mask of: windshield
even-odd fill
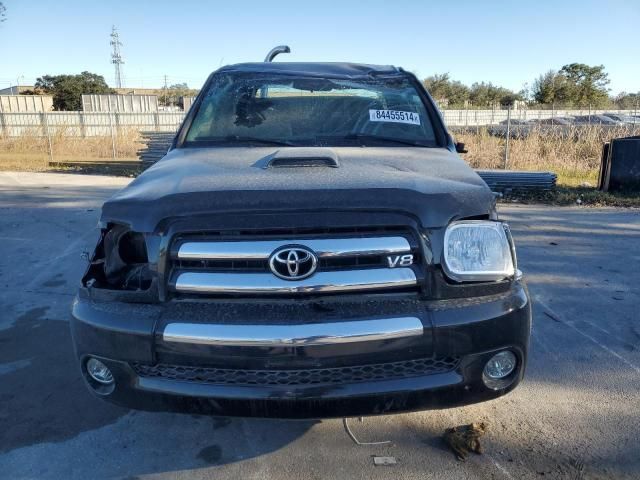
[[[378,78],[367,80],[344,80],[275,75],[224,74],[216,76],[205,93],[202,102],[185,138],[187,146],[236,143],[277,144],[302,146],[385,145],[436,147],[437,143],[432,123],[420,96],[407,77]]]

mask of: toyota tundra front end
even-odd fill
[[[130,408],[197,412],[218,415],[306,418],[359,416],[464,405],[496,398],[509,392],[522,380],[526,365],[531,323],[530,300],[520,272],[509,227],[497,217],[494,197],[484,182],[461,159],[431,99],[413,75],[394,67],[350,64],[256,63],[224,67],[212,74],[186,117],[168,154],[104,204],[98,241],[73,306],[72,331],[79,363],[89,388],[101,398]]]

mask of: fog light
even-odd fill
[[[505,378],[514,371],[517,361],[515,354],[510,351],[503,351],[493,356],[487,363],[484,368],[484,373],[488,378],[496,380]]]
[[[86,368],[88,373],[92,379],[102,384],[108,385],[113,383],[114,381],[112,373],[106,365],[100,361],[94,358],[90,358],[86,364]]]

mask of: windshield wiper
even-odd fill
[[[430,145],[425,144],[421,142],[405,139],[401,139],[393,137],[380,136],[371,134],[363,134],[360,133],[356,134],[349,134],[341,138],[348,140],[371,140],[383,142],[393,143],[413,146],[424,147],[430,147]]]
[[[214,142],[239,142],[258,143],[270,145],[292,146],[296,145],[290,141],[282,140],[269,139],[247,136],[229,135],[224,137],[197,137],[195,141]]]

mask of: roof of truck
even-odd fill
[[[403,69],[389,65],[379,65],[333,62],[318,62],[314,63],[300,62],[257,62],[253,63],[243,63],[222,67],[216,72],[241,72],[264,73],[274,73],[288,75],[298,75],[313,76],[329,78],[365,78],[374,75],[390,75],[404,73]]]

